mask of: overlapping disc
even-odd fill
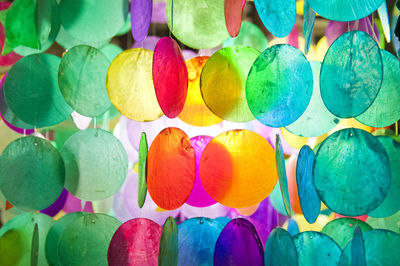
[[[298,265],[298,257],[296,247],[293,240],[291,236],[287,231],[283,229],[278,227],[273,230],[269,236],[267,242],[265,246],[264,260],[266,266],[281,265]]]
[[[230,37],[224,41],[222,47],[233,46],[239,46],[239,45],[251,47],[261,52],[265,50],[268,45],[268,41],[265,35],[260,28],[256,25],[248,21],[242,21],[242,22],[239,34],[234,38]]]

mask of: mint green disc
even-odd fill
[[[24,213],[15,217],[10,220],[0,228],[0,265],[9,266],[7,265],[22,266],[31,265],[32,249],[32,240],[33,240],[35,224],[37,225],[37,238],[34,242],[38,242],[38,248],[37,259],[38,265],[43,266],[49,265],[46,259],[45,252],[45,246],[46,236],[54,221],[51,217],[40,213]]]
[[[107,73],[110,62],[104,54],[96,48],[85,45],[80,45],[72,48],[64,55],[61,61],[58,73],[58,82],[60,90],[66,101],[74,110],[83,115],[89,117],[95,117],[100,115],[107,111],[112,106],[107,93],[106,82]]]
[[[138,173],[138,203],[140,208],[142,208],[145,202],[147,191],[147,175],[146,171],[147,167],[147,161],[148,147],[146,134],[147,133],[143,132],[142,133],[139,146],[139,151],[138,166],[139,164]]]
[[[163,228],[160,241],[158,261],[158,266],[176,266],[178,263],[178,229],[175,220],[171,216],[166,219]]]
[[[59,89],[57,78],[59,65],[61,60],[56,56],[48,54],[34,54],[23,58],[15,63],[8,73],[4,83],[4,93],[7,104],[17,117],[25,122],[38,128],[55,125],[65,120],[72,112],[72,110],[65,101]]]
[[[238,36],[234,38],[230,37],[224,41],[222,47],[224,48],[230,46],[247,46],[256,49],[261,52],[265,50],[268,45],[268,41],[265,35],[261,29],[256,25],[248,21],[242,21],[241,27]]]
[[[111,196],[119,190],[125,180],[128,168],[128,161],[126,153],[120,141],[110,133],[104,130],[95,128],[91,128],[76,133],[69,138],[65,143],[61,151],[61,155],[65,164],[65,188],[73,195],[81,199],[95,201],[104,199]]]
[[[115,56],[116,57],[121,53],[123,52],[123,49],[116,45],[112,43],[108,43],[100,48],[100,51],[106,56],[110,63],[111,62],[114,60]]]
[[[65,49],[67,50],[75,46],[85,44],[83,45],[88,45],[96,48],[100,48],[106,45],[111,39],[112,38],[108,39],[99,41],[81,40],[77,39],[72,36],[67,32],[65,30],[61,24],[58,34],[56,38],[56,42]]]
[[[399,211],[391,216],[383,218],[379,218],[369,217],[367,221],[374,229],[383,229],[390,230],[394,232],[399,233],[400,231],[400,222],[399,224],[400,218],[400,211]]]
[[[58,198],[62,191],[65,177],[64,164],[60,155],[50,142],[44,139],[32,136],[26,136],[18,139],[10,143],[3,152],[0,158],[0,188],[4,196],[10,203],[19,208],[25,210],[40,210],[48,207]]]
[[[86,214],[76,218],[67,225],[60,236],[57,249],[60,262],[61,265],[80,266],[107,266],[107,254],[109,245],[114,234],[121,224],[118,220],[113,217],[103,214]]]
[[[79,40],[97,42],[109,39],[116,35],[124,25],[129,11],[129,0],[81,0],[77,1],[65,0],[59,0],[59,6],[62,26],[70,35]]]
[[[357,120],[366,125],[373,127],[385,127],[393,124],[400,119],[400,94],[399,90],[400,84],[400,61],[391,53],[381,49],[383,64],[383,80],[381,88],[376,98],[369,108],[362,114],[356,117]]]
[[[339,246],[342,250],[346,245],[353,237],[354,231],[357,226],[361,229],[362,233],[369,230],[372,230],[372,227],[366,223],[358,219],[352,218],[339,218],[331,221],[322,228],[321,232],[326,234],[332,238]]]

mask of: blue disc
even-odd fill
[[[283,1],[267,0],[254,0],[255,6],[261,20],[266,28],[275,36],[281,38],[287,36],[291,31],[295,23],[296,15],[296,1],[294,0]]]
[[[364,243],[363,235],[361,230],[360,227],[356,227],[354,233],[352,242],[351,247],[351,262],[352,266],[366,266],[365,250]]]
[[[296,168],[296,179],[301,209],[306,220],[311,224],[315,222],[319,214],[321,204],[314,185],[313,174],[313,167],[315,156],[312,150],[309,146],[305,145],[301,148],[298,156]]]
[[[296,247],[290,234],[285,230],[281,228],[275,228],[270,234],[266,243],[264,256],[265,266],[286,265],[298,265],[298,259]]]
[[[309,104],[313,89],[313,76],[310,64],[302,52],[295,47],[285,44],[279,44],[271,47],[263,51],[253,64],[248,75],[246,83],[246,96],[248,105],[255,118],[265,125],[273,127],[281,127],[289,125],[298,119],[304,112]]]
[[[342,118],[348,118],[357,116],[363,113],[374,101],[380,90],[383,78],[383,66],[381,53],[378,45],[374,39],[367,33],[360,31],[350,31],[342,35],[332,43],[325,56],[322,66],[320,80],[321,95],[324,102],[329,111],[335,115]]]

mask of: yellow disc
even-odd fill
[[[333,133],[342,129],[349,128],[356,128],[364,130],[371,133],[373,130],[373,128],[365,125],[359,122],[355,119],[354,118],[350,118],[348,119],[341,119],[341,120],[338,125],[329,132],[329,134],[333,134]]]
[[[132,120],[143,122],[156,120],[163,115],[157,100],[152,78],[152,66],[153,52],[149,50],[141,48],[133,48],[125,51],[120,54],[112,61],[107,74],[107,81],[106,86],[109,97],[112,103],[120,113]]]
[[[288,144],[292,147],[296,149],[300,149],[303,145],[307,144],[308,140],[308,138],[298,136],[292,133],[283,127],[282,126],[281,131],[283,137]]]
[[[209,110],[204,101],[201,94],[200,87],[200,77],[203,67],[207,61],[209,57],[207,56],[198,56],[190,59],[186,61],[186,65],[188,72],[188,86],[187,97],[185,102],[184,107],[178,117],[180,119],[184,122],[191,125],[196,126],[210,126],[222,122],[222,120]]]
[[[300,232],[309,231],[321,231],[324,226],[334,218],[334,216],[319,215],[316,221],[312,224],[308,223],[304,217],[304,216],[299,214],[295,214],[292,218],[296,221]],[[286,221],[284,225],[282,227],[286,229],[287,229],[288,222]]]

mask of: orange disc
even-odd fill
[[[277,181],[277,172],[275,160],[275,154],[270,144],[261,136],[251,131],[245,130],[232,130],[221,134],[216,137],[208,144],[203,152],[200,162],[200,175],[203,186],[209,195],[215,200],[226,206],[236,208],[243,208],[253,206],[265,199],[272,191]]]
[[[156,204],[163,209],[168,210],[172,210],[181,206],[188,198],[192,190],[195,181],[196,171],[195,153],[191,145],[190,138],[180,129],[171,127],[161,131],[154,140],[151,145],[147,157],[147,185],[148,191],[151,197]]]
[[[186,123],[195,126],[210,126],[221,122],[222,120],[209,110],[202,97],[200,89],[200,77],[203,67],[207,61],[209,57],[207,56],[201,56],[192,58],[186,61],[186,65],[188,73],[188,79],[189,81],[188,86],[187,97],[185,102],[184,107],[178,117],[180,119]]]
[[[297,159],[298,155],[296,154],[297,155],[293,155],[287,160],[286,164],[286,168],[288,183],[288,188],[291,206],[291,207],[294,212],[298,214],[302,214],[298,192],[296,177],[296,173]]]

